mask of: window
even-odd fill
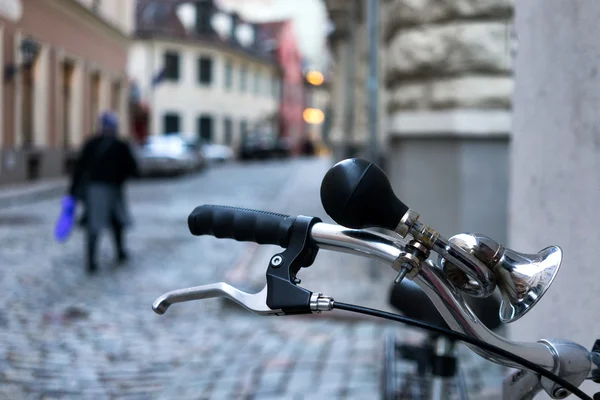
[[[197,125],[199,138],[205,142],[212,143],[213,139],[213,118],[208,115],[203,115],[198,118],[198,123]]]
[[[163,133],[167,135],[180,132],[180,115],[176,113],[166,113],[164,116],[164,120]]]
[[[248,70],[247,66],[242,66],[241,71],[241,77],[240,88],[242,92],[246,92],[247,88],[247,80]]]
[[[164,79],[171,81],[178,81],[180,77],[180,57],[178,53],[173,51],[166,51],[164,54]]]
[[[196,1],[197,4],[194,4],[196,8],[196,32],[201,34],[204,33],[209,33],[211,30],[211,21],[213,14],[210,2],[205,1],[201,2]]]
[[[233,123],[231,118],[227,117],[224,120],[224,144],[229,145],[231,145],[233,141]]]
[[[213,62],[211,58],[202,56],[198,58],[198,80],[201,84],[206,85],[210,85],[212,82],[212,74]]]
[[[231,59],[227,59],[225,63],[225,88],[229,90],[230,89],[232,88],[233,80],[233,68],[232,61]]]
[[[254,92],[255,94],[259,94],[260,92],[260,85],[261,75],[260,70],[257,69],[255,72],[254,83]]]

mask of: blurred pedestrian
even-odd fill
[[[124,243],[124,230],[131,222],[124,192],[124,183],[130,178],[138,175],[138,171],[136,161],[128,144],[118,138],[119,124],[117,115],[112,112],[105,112],[100,116],[99,121],[100,128],[99,132],[86,142],[79,156],[74,169],[70,189],[70,195],[83,202],[85,211],[82,223],[86,231],[87,246],[86,251],[87,269],[90,274],[97,270],[97,261],[96,256],[99,236],[104,228],[111,227],[116,249],[118,263],[124,263],[128,258]]]

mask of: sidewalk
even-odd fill
[[[7,185],[0,185],[0,209],[7,208],[12,206],[30,202],[34,202],[61,195],[66,191],[68,182],[67,178],[55,178],[50,179],[24,183]]]

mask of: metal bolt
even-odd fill
[[[403,266],[397,276],[394,281],[395,284],[400,284],[401,282],[405,277],[409,271],[409,269]]]
[[[283,263],[283,259],[280,255],[276,255],[271,259],[271,263],[273,267],[277,268],[278,267]]]
[[[558,388],[553,392],[554,397],[561,399],[566,398],[569,394],[569,392],[565,389],[561,387],[562,388]]]
[[[297,278],[294,278],[293,281],[293,283],[297,285],[300,284],[301,284],[301,280]]]

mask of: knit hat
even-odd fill
[[[110,111],[106,111],[101,114],[99,120],[100,131],[103,133],[111,133],[115,134],[118,130],[119,124],[118,116],[114,112]]]

